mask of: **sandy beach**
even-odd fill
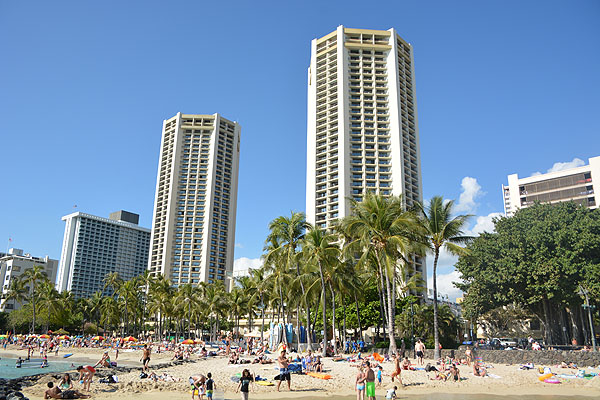
[[[156,365],[170,362],[173,353],[152,354],[150,368],[159,375],[166,373],[180,382],[154,382],[148,379],[140,379],[141,366],[139,350],[121,350],[117,361],[120,366],[137,367],[129,373],[117,373],[120,383],[112,384],[99,383],[96,376],[91,386],[91,396],[96,399],[113,399],[119,398],[154,400],[170,400],[190,398],[188,378],[192,375],[212,373],[218,392],[224,392],[225,399],[237,399],[241,396],[235,393],[237,385],[230,378],[248,367],[252,373],[272,381],[277,372],[274,364],[266,365],[255,364],[229,365],[226,357],[216,357],[201,359],[194,355],[191,362],[180,365],[171,365],[158,369],[152,369]],[[397,393],[402,396],[436,393],[461,394],[535,395],[585,396],[600,397],[600,376],[589,379],[561,379],[562,384],[550,384],[538,381],[538,370],[519,370],[517,365],[487,364],[489,372],[497,377],[475,377],[466,365],[460,366],[461,377],[466,378],[458,382],[429,380],[435,375],[422,371],[402,371],[403,388],[399,387]],[[330,359],[324,359],[325,371],[333,377],[328,381],[304,375],[292,375],[292,392],[288,391],[284,381],[281,386],[281,392],[277,392],[276,386],[264,386],[254,385],[249,398],[258,399],[338,397],[336,396],[355,396],[354,385],[357,368],[348,362],[334,362]],[[61,354],[74,353],[68,360],[75,365],[94,365],[102,355],[103,349],[72,348],[61,351],[58,356],[49,356],[49,361],[65,361]],[[42,399],[48,381],[56,381],[50,376],[43,376],[32,386],[24,388],[23,392],[31,399]],[[376,389],[378,398],[385,398],[386,390],[394,386],[389,375],[394,368],[391,362],[383,362],[383,384]],[[9,347],[6,351],[0,352],[1,357],[25,357],[27,351]],[[577,371],[550,366],[555,373],[572,374]],[[600,373],[599,368],[587,368],[586,371]],[[82,385],[75,381],[75,389],[82,390]],[[114,350],[110,350],[110,357],[114,359]],[[98,371],[108,371],[105,367]]]

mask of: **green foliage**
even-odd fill
[[[466,293],[463,308],[467,317],[474,318],[499,307],[515,303],[539,317],[549,330],[562,323],[559,311],[566,307],[570,310],[578,310],[583,302],[577,290],[580,284],[589,289],[593,299],[600,298],[600,210],[590,210],[570,202],[557,204],[539,204],[520,210],[512,217],[495,219],[495,233],[484,233],[468,246],[470,254],[460,257],[456,266],[464,282],[457,286]]]
[[[84,327],[84,334],[89,335],[99,333],[99,329],[98,328],[95,324],[91,323],[86,323]]]

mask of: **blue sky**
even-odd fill
[[[151,225],[162,121],[178,113],[219,113],[242,124],[242,134],[235,258],[259,258],[270,219],[293,210],[305,210],[306,130],[306,79],[311,39],[332,32],[338,26],[377,29],[396,28],[401,36],[414,46],[424,197],[439,194],[459,200],[464,210],[484,218],[502,210],[501,185],[512,172],[524,176],[551,168],[555,163],[600,156],[600,1],[314,1],[293,2],[110,1],[94,2],[0,1],[0,102],[3,193],[0,197],[0,249],[12,238],[12,245],[39,256],[59,258],[64,228],[62,216],[76,210],[104,216],[119,208],[139,213],[142,227]],[[451,260],[446,260],[440,272],[451,274]]]

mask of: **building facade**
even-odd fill
[[[360,200],[367,190],[386,196],[401,194],[408,205],[422,201],[421,173],[413,55],[413,48],[397,34],[395,29],[383,30],[350,29],[339,25],[336,31],[311,42],[311,62],[308,72],[307,182],[306,201],[307,221],[326,229],[337,219],[347,216],[350,212],[349,198]],[[425,263],[416,259],[416,270],[426,277]]]
[[[109,219],[80,212],[67,215],[62,218],[66,223],[57,282],[58,292],[71,291],[75,297],[89,297],[98,290],[109,295],[108,289],[104,289],[104,279],[107,273],[117,272],[122,280],[128,280],[143,273],[147,267],[150,238],[150,229],[138,226],[139,215],[124,211],[111,213]]]
[[[589,208],[598,208],[598,202],[594,191],[600,189],[600,156],[589,159],[589,164],[584,166],[522,178],[519,179],[518,174],[508,175],[508,185],[502,185],[502,189],[504,204],[504,211],[506,216],[512,216],[518,209],[528,207],[536,202],[547,203],[554,203],[566,201],[571,201]]]
[[[233,267],[241,126],[237,123],[227,120],[218,114],[208,115],[179,114],[163,122],[160,158],[157,179],[150,254],[148,268],[152,275],[165,275],[174,286],[189,283],[196,285],[202,282],[212,283],[222,280],[228,288]]]
[[[24,274],[27,270],[39,265],[43,267],[45,273],[49,280],[54,284],[57,276],[58,260],[50,259],[48,255],[42,258],[34,257],[29,254],[23,254],[23,250],[13,248],[6,253],[2,253],[0,260],[0,281],[2,288],[0,299],[0,312],[9,311],[21,308],[20,304],[12,300],[7,300],[2,297],[8,293],[12,281]]]

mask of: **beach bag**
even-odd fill
[[[144,379],[148,377],[148,376],[145,372],[141,372],[140,375],[140,379]]]

